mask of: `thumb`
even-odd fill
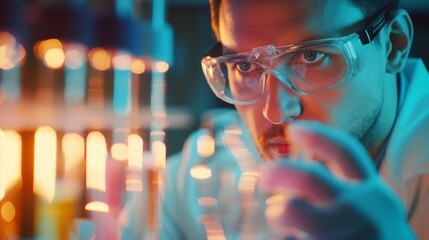
[[[349,179],[364,179],[377,175],[370,156],[361,143],[356,139],[345,133],[317,122],[305,121],[293,121],[286,130],[290,138],[295,152],[299,156],[308,156],[313,160],[317,160],[322,162],[329,167],[331,171]]]

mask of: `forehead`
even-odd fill
[[[234,51],[243,51],[252,49],[253,47],[271,44],[282,45],[320,38],[327,37],[334,37],[342,35],[357,24],[364,18],[363,13],[360,8],[355,5],[349,0],[222,0],[220,8],[219,19],[220,36],[222,43],[225,47]]]

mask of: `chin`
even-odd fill
[[[274,159],[264,150],[260,148],[262,147],[258,146],[258,151],[262,160],[266,161],[270,161]]]
[[[288,157],[285,155],[281,154],[274,151],[266,150],[265,149],[263,150],[260,149],[259,151],[261,158],[265,161],[274,161],[283,158]]]

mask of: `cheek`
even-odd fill
[[[247,106],[236,106],[236,108],[242,118],[243,119],[248,130],[255,140],[257,136],[259,131],[266,129],[270,126],[268,122],[265,119],[262,113],[263,111],[263,106],[260,104],[253,104],[255,105]]]
[[[358,79],[353,79],[352,81],[340,88],[319,94],[308,95],[300,100],[304,110],[303,113],[298,119],[313,120],[318,121],[334,127],[342,128],[341,126],[352,120],[359,111],[362,111],[361,106],[364,105],[363,100],[367,98],[366,91],[361,91],[363,90],[358,82],[361,81]]]
[[[251,132],[255,130],[255,126],[258,126],[258,122],[260,121],[257,115],[258,111],[257,105],[253,105],[255,106],[236,106],[236,108],[240,115]]]
[[[362,98],[367,99],[377,99],[381,97],[383,88],[384,90],[384,72],[383,63],[382,59],[373,58],[375,59],[369,59],[365,67],[357,77],[351,81],[350,87],[345,94],[356,97],[356,101],[362,100]],[[364,102],[356,102],[362,105],[364,105]]]
[[[318,94],[307,95],[301,98],[301,104],[303,108],[303,112],[299,119],[305,120],[309,120],[318,121],[332,126],[334,114],[337,108],[342,105],[343,101],[342,100],[342,91],[339,89],[338,89]]]
[[[367,62],[361,71],[352,79],[342,87],[336,90],[332,95],[332,99],[328,100],[335,112],[339,114],[349,114],[354,115],[358,112],[365,112],[366,107],[369,109],[373,107],[367,104],[378,104],[378,103],[382,97],[384,84],[383,79],[384,78],[385,62],[382,57],[384,55],[379,52],[377,44],[369,45]],[[342,116],[342,118],[347,118],[347,116]]]
[[[365,114],[366,110],[372,109],[382,101],[383,95],[384,62],[379,53],[371,51],[370,55],[375,57],[369,57],[365,66],[360,73],[347,83],[341,87],[324,93],[311,96],[307,99],[307,107],[315,117],[317,117],[323,122],[333,125],[341,125],[346,124],[347,121],[352,121],[358,114]]]
[[[332,112],[330,112],[332,124],[345,129],[349,128],[354,124],[359,124],[366,119],[372,119],[372,115],[377,112],[383,100],[383,84],[382,75],[379,70],[378,70],[372,66],[367,66],[367,69],[361,72],[358,76],[353,79],[341,89],[342,91],[337,94],[338,99],[332,105]]]

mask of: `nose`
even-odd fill
[[[297,117],[301,114],[302,110],[301,104],[299,98],[281,81],[276,77],[275,73],[268,73],[266,77],[265,96],[265,105],[263,111],[263,115],[270,123],[275,124],[281,124],[287,121]]]

